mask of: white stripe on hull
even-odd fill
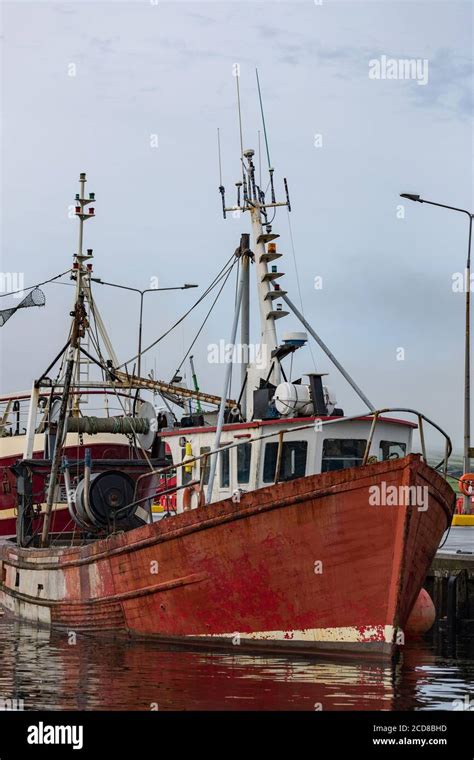
[[[2,458],[15,456],[16,457],[23,458],[23,450],[26,438],[23,434],[19,436],[10,436],[0,437],[0,463]],[[130,442],[126,436],[118,434],[103,433],[94,435],[83,434],[83,447],[92,447],[103,444],[117,445],[121,444],[130,448]],[[73,448],[81,446],[78,433],[68,433],[66,437],[65,446]],[[35,434],[34,451],[36,453],[44,451],[45,439],[44,434]]]
[[[204,634],[196,635],[197,638],[239,638],[243,640],[252,640],[294,642],[359,643],[377,642],[394,643],[397,629],[393,625],[361,626],[319,628],[287,631],[272,631],[250,632],[241,633],[237,631],[232,633]]]
[[[12,613],[18,618],[45,625],[51,625],[51,617],[50,608],[45,605],[40,605],[23,601],[10,596],[8,593],[0,592],[0,604]]]

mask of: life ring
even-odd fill
[[[469,496],[474,496],[474,473],[466,473],[461,476],[459,482],[459,486],[460,490],[464,495]]]
[[[183,510],[186,511],[199,507],[204,506],[205,502],[204,493],[202,489],[199,484],[194,484],[186,487],[183,492]],[[192,502],[194,494],[197,494],[198,499],[198,503],[193,507]]]

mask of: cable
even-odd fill
[[[195,344],[207,321],[227,281],[230,276],[234,264],[232,264],[232,267],[230,267],[222,284],[207,314],[196,335],[176,370],[174,374],[176,375],[179,371],[184,363],[187,357]]]
[[[297,285],[302,314],[304,315],[304,311],[302,295],[299,276],[297,264],[293,235],[290,216],[288,209],[287,210],[287,217],[288,221],[290,242],[291,246],[294,265]],[[310,352],[313,364],[314,369],[316,372],[316,364],[311,344],[308,340],[308,345]]]
[[[271,168],[271,164],[269,150],[267,135],[265,120],[261,92],[260,84],[259,80],[258,71],[256,68],[256,75],[258,91],[260,107],[263,127],[265,144],[269,169]]]
[[[0,297],[4,297],[15,294],[19,293],[23,293],[26,291],[32,290],[43,285],[50,283],[58,279],[71,271],[70,268],[64,272],[53,277],[43,282],[30,286],[22,288],[18,290],[0,294]]]
[[[119,365],[116,369],[121,369],[121,368],[137,359],[139,355],[143,356],[148,351],[156,345],[178,326],[202,301],[212,290],[218,283],[226,273],[225,271],[234,257],[234,253],[232,255],[206,290],[188,311],[163,334],[152,343],[135,356]]]

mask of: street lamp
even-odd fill
[[[464,437],[463,460],[463,471],[465,475],[470,469],[470,278],[471,256],[472,229],[474,214],[467,210],[423,199],[419,195],[407,193],[403,193],[400,197],[413,201],[443,208],[465,214],[469,219],[469,226],[468,243],[466,267],[466,278],[467,282],[466,293],[465,316],[465,367],[464,412]],[[463,510],[465,514],[470,514],[470,498],[464,495],[464,505]]]
[[[157,288],[149,288],[142,290],[128,286],[121,285],[104,281],[99,278],[91,278],[91,280],[100,284],[127,290],[135,292],[140,294],[140,309],[139,324],[138,347],[138,353],[137,376],[141,377],[141,359],[142,337],[143,305],[144,295],[149,292],[157,292],[177,290],[182,290],[199,287],[197,284],[186,283],[180,286]]]

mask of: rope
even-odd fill
[[[41,286],[52,282],[67,274],[71,271],[69,268],[68,270],[49,279],[31,286],[25,287],[18,290],[0,294],[0,298],[12,295],[19,293],[23,293],[26,291],[33,290]]]
[[[215,299],[214,300],[205,318],[188,349],[176,370],[175,374],[180,370],[190,352],[195,344],[205,325],[208,319],[211,314],[216,303],[219,298],[226,283],[230,276],[234,263],[228,271],[223,283],[222,284]]]
[[[293,235],[290,216],[288,209],[287,210],[287,217],[288,221],[290,242],[291,246],[294,265],[296,279],[300,303],[301,311],[304,317],[304,309],[301,289],[296,257]],[[313,364],[314,369],[316,372],[316,364],[311,344],[308,340],[308,345],[310,352]]]
[[[140,354],[142,356],[161,341],[181,323],[203,300],[214,288],[226,273],[226,269],[234,257],[234,253],[232,255],[206,290],[187,312],[163,334],[138,354],[119,365],[116,369],[121,369],[121,368],[137,359]]]

